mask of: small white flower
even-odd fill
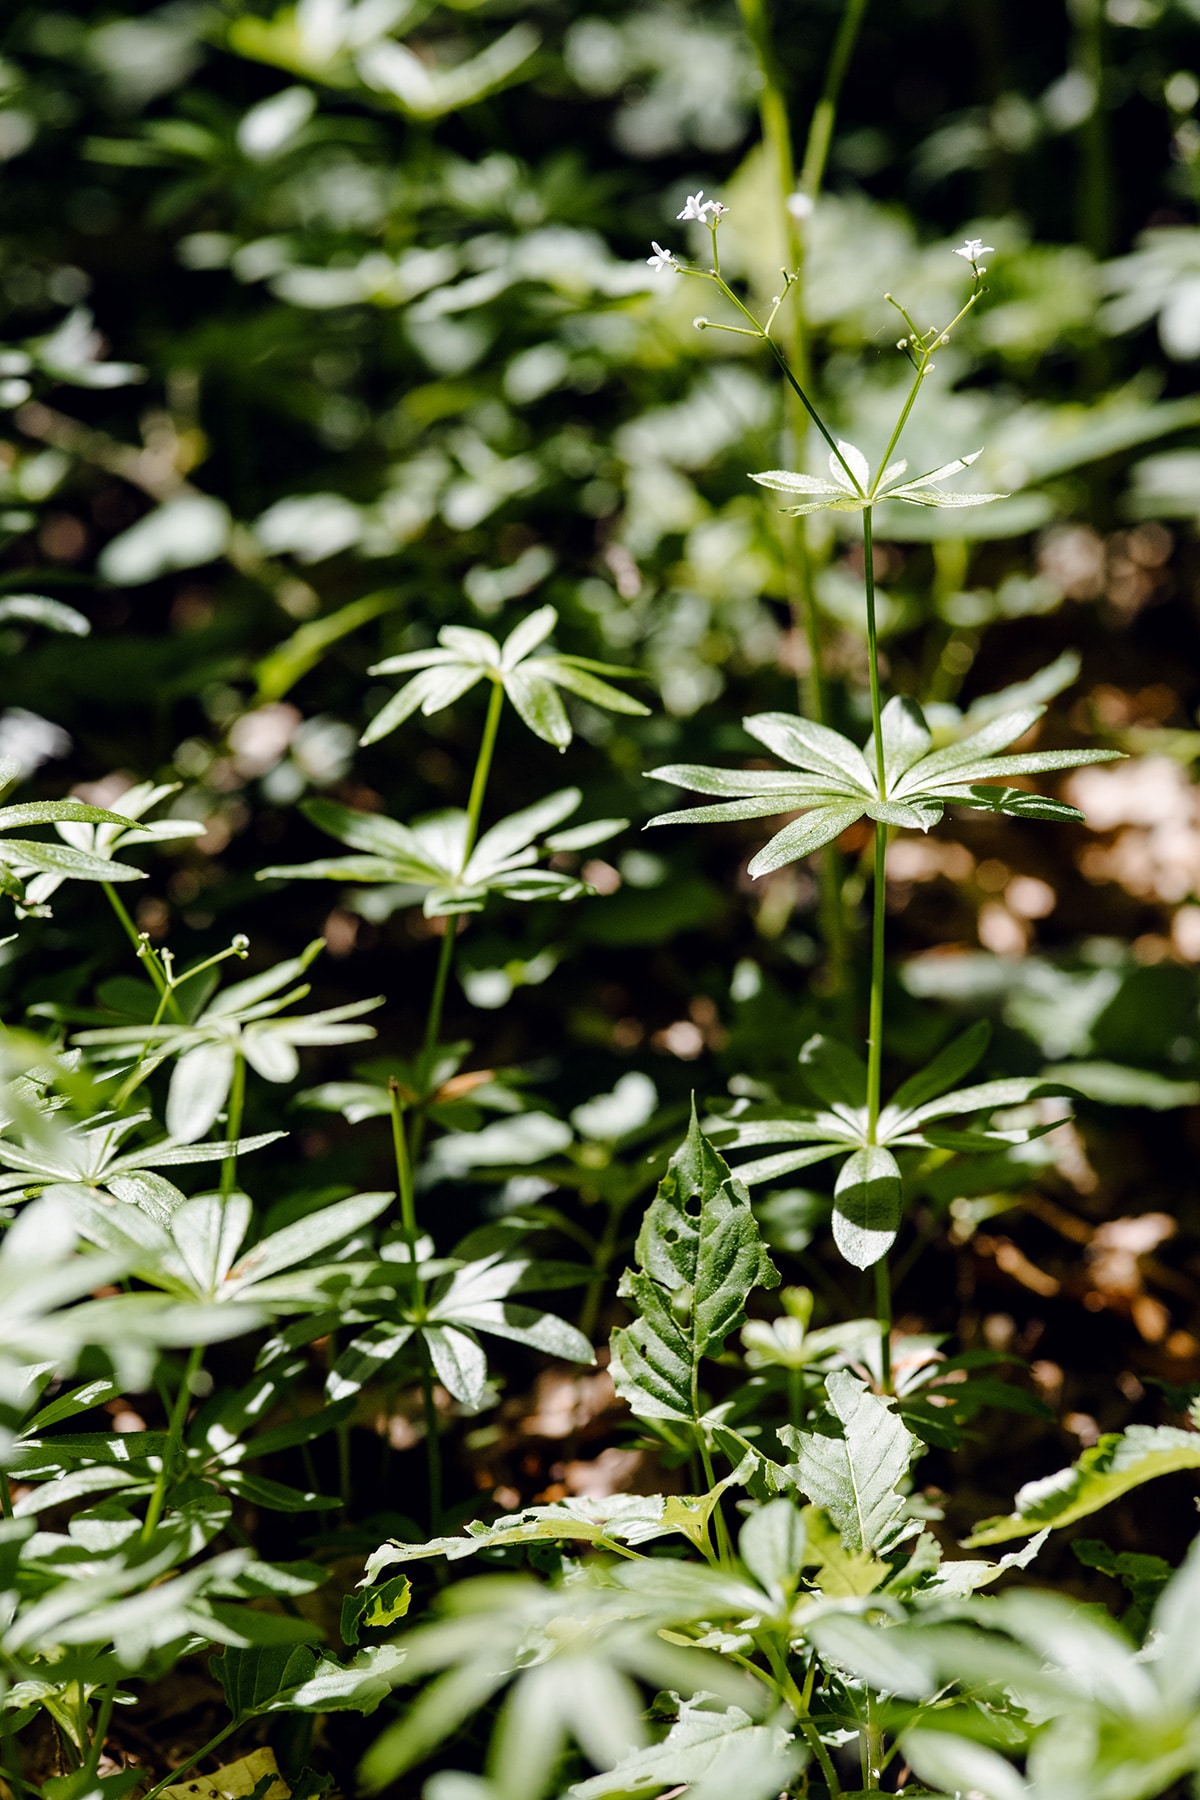
[[[970,262],[973,266],[977,265],[981,256],[992,252],[995,247],[984,245],[980,239],[967,239],[963,246],[956,248],[953,253]]]
[[[677,216],[677,220],[706,222],[706,216],[709,210],[716,208],[717,202],[703,202],[703,190],[699,190],[695,195],[688,195],[684,209]]]
[[[653,255],[647,259],[648,265],[658,273],[675,270],[676,265],[674,255],[671,251],[659,245],[656,241],[652,241]]]
[[[802,223],[810,217],[814,210],[814,203],[810,195],[798,190],[788,196],[785,203],[786,209],[790,216],[798,223]]]

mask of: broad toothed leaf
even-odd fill
[[[868,1391],[863,1381],[841,1369],[826,1377],[826,1395],[829,1407],[842,1428],[842,1437],[829,1437],[784,1427],[780,1435],[797,1453],[797,1461],[790,1471],[801,1493],[825,1510],[838,1528],[845,1548],[853,1552],[886,1549],[906,1511],[906,1501],[896,1489],[906,1476],[918,1441],[888,1404]]]
[[[701,1132],[694,1108],[687,1138],[673,1158],[644,1219],[636,1247],[639,1269],[626,1271],[620,1291],[634,1302],[639,1315],[631,1325],[613,1332],[612,1373],[617,1390],[639,1416],[697,1421],[700,1413],[699,1378],[701,1360],[720,1351],[728,1334],[743,1322],[746,1298],[755,1287],[774,1287],[780,1279],[761,1241],[747,1192]]]

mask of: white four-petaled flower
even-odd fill
[[[982,244],[981,239],[967,239],[963,246],[955,248],[954,253],[968,261],[974,266],[978,264],[980,257],[993,251],[995,247]]]
[[[653,254],[647,260],[648,265],[658,273],[676,269],[674,254],[660,245],[657,241],[652,241]]]

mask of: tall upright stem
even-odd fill
[[[468,801],[466,834],[463,855],[464,864],[471,855],[478,833],[483,803],[493,759],[505,689],[498,680],[493,684]],[[457,915],[450,915],[446,922],[427,1018],[422,1057],[424,1076],[428,1078],[440,1033],[445,999],[457,935]],[[414,1132],[419,1132],[419,1121],[414,1121]]]
[[[870,691],[877,780],[880,800],[887,798],[884,752],[881,724],[882,710],[878,662],[873,540],[873,508],[868,505],[863,510],[864,573],[867,625]]]
[[[800,180],[800,190],[813,199],[821,185],[831,143],[839,96],[866,9],[867,0],[846,0],[839,27],[826,69],[820,97],[812,115]]]
[[[875,1144],[881,1107],[885,957],[885,926],[887,825],[875,823],[871,969],[868,1026],[867,1136],[869,1144]],[[863,510],[864,540],[864,563],[870,683],[876,771],[880,799],[886,799],[886,773],[881,718],[882,712],[878,664],[873,545],[873,509],[869,506]],[[883,1384],[885,1392],[891,1392],[891,1298],[886,1254],[875,1265],[876,1313],[880,1328]]]
[[[875,828],[871,976],[868,1036],[868,1142],[875,1143],[881,1104],[881,1078],[883,1035],[883,1010],[887,826],[878,823]]]
[[[142,1527],[141,1540],[145,1544],[151,1540],[162,1516],[169,1486],[174,1476],[182,1443],[195,1378],[202,1364],[204,1347],[199,1344],[190,1352],[169,1420],[168,1439]]]
[[[404,1111],[397,1082],[393,1078],[389,1087],[393,1143],[401,1208],[401,1222],[408,1250],[408,1271],[411,1312],[419,1330],[425,1315],[425,1293],[418,1260],[418,1232],[412,1162],[405,1130]],[[425,1340],[422,1335],[419,1340],[422,1399],[425,1426],[430,1527],[434,1533],[439,1529],[442,1515],[442,1474],[440,1442],[431,1363]]]
[[[222,1164],[220,1190],[222,1199],[228,1199],[233,1190],[236,1173],[237,1156],[235,1148],[241,1133],[245,1094],[245,1060],[240,1048],[236,1051],[227,1112],[227,1143],[229,1147]]]

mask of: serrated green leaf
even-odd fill
[[[906,1501],[896,1488],[905,1477],[918,1441],[888,1404],[870,1392],[862,1381],[842,1369],[826,1377],[826,1395],[830,1409],[843,1428],[841,1438],[783,1429],[784,1440],[799,1453],[790,1471],[801,1493],[827,1513],[841,1533],[844,1546],[851,1551],[886,1549],[906,1511]]]
[[[628,1752],[610,1771],[573,1785],[568,1791],[572,1800],[625,1800],[632,1795],[656,1795],[668,1789],[676,1793],[685,1783],[691,1800],[772,1800],[792,1783],[804,1762],[804,1753],[781,1727],[757,1723],[739,1707],[722,1707],[713,1695],[699,1694],[680,1701],[678,1717],[662,1743]]]
[[[747,1518],[738,1538],[738,1556],[766,1590],[783,1605],[796,1590],[806,1558],[807,1532],[801,1511],[789,1498],[781,1497],[761,1507]]]
[[[984,1745],[945,1731],[926,1728],[908,1731],[901,1739],[902,1748],[913,1769],[923,1780],[952,1793],[970,1793],[982,1800],[1029,1800],[1029,1790],[1017,1771],[996,1752]]]
[[[775,1287],[779,1278],[761,1240],[746,1191],[701,1132],[694,1106],[687,1138],[674,1156],[644,1219],[636,1247],[640,1269],[626,1272],[621,1291],[634,1300],[639,1317],[613,1333],[613,1378],[618,1391],[639,1416],[674,1418],[696,1423],[700,1415],[699,1380],[701,1360],[720,1351],[728,1334],[743,1321],[746,1298],[756,1286]]]

